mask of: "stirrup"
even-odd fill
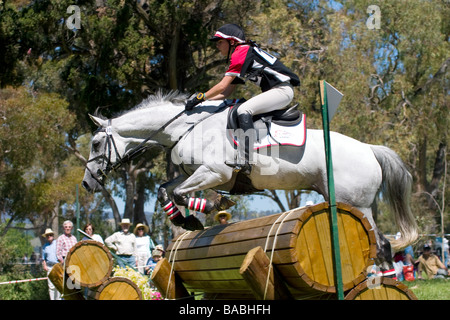
[[[252,170],[252,165],[251,165],[248,163],[243,164],[239,164],[235,162],[227,161],[225,161],[225,164],[230,167],[232,167],[234,172],[236,173],[240,172],[246,175],[250,175]]]

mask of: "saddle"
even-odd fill
[[[256,150],[262,147],[277,145],[303,146],[306,141],[306,116],[296,108],[298,104],[297,104],[289,108],[256,115],[253,117],[254,127],[256,129],[257,135],[254,149]],[[232,133],[235,130],[239,129],[238,116],[237,112],[240,105],[245,102],[245,99],[239,99],[235,104],[231,106],[228,112],[227,123],[227,128],[236,147],[239,143]]]
[[[267,123],[272,122],[279,125],[284,126],[294,126],[299,124],[302,120],[302,112],[301,112],[295,108],[299,105],[297,104],[287,109],[277,110],[267,113],[255,115],[253,118],[255,129],[262,126],[257,123],[262,122]],[[227,129],[235,130],[239,129],[238,119],[238,115],[237,111],[240,105],[241,105],[247,100],[243,99],[239,99],[235,104],[230,107],[227,120]]]

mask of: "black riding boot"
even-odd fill
[[[240,145],[238,149],[238,159],[237,163],[227,164],[233,166],[235,171],[241,172],[247,175],[250,175],[252,168],[250,161],[250,157],[253,150],[253,146],[255,138],[255,134],[253,122],[252,115],[248,113],[245,113],[238,116],[239,128],[243,130],[240,132],[244,134],[240,137],[238,139]]]

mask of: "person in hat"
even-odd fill
[[[160,251],[161,257],[164,257],[165,253],[165,251],[163,247],[163,245],[159,244],[157,246],[156,244],[155,250],[156,250]]]
[[[47,276],[48,276],[52,269],[54,265],[58,263],[58,260],[56,254],[56,242],[54,238],[54,233],[51,228],[47,228],[42,236],[42,237],[46,238],[46,242],[42,248],[42,265],[45,272],[46,270]],[[61,295],[52,282],[49,277],[47,280],[50,300],[61,300]]]
[[[245,38],[245,34],[242,28],[235,24],[226,24],[219,28],[210,40],[214,42],[221,55],[225,56],[231,62],[221,81],[204,93],[199,93],[187,101],[185,107],[186,111],[190,111],[197,105],[206,100],[222,100],[229,96],[234,90],[237,84],[243,84],[248,80],[261,87],[262,93],[241,104],[237,110],[239,127],[242,131],[242,138],[238,137],[245,149],[237,153],[241,159],[231,162],[226,162],[226,164],[243,173],[249,175],[251,171],[250,157],[253,150],[253,144],[256,137],[252,117],[256,115],[286,108],[292,102],[294,95],[293,86],[301,85],[298,76],[285,66],[279,59],[263,50],[254,42]],[[242,152],[244,157],[242,160]]]
[[[425,271],[428,279],[441,278],[445,278],[446,276],[450,276],[450,272],[445,265],[441,262],[439,258],[431,252],[431,247],[429,244],[425,244],[423,248],[423,253],[418,259],[418,279],[422,279],[422,272]]]
[[[162,256],[161,251],[157,249],[156,249],[152,251],[152,255],[148,260],[146,263],[145,270],[144,274],[149,275],[151,271],[153,271],[156,266],[157,262],[161,260]]]
[[[117,262],[119,266],[123,268],[127,265],[133,268],[135,268],[137,264],[137,255],[136,238],[134,234],[130,231],[131,223],[129,219],[126,218],[121,220],[120,227],[121,225],[121,231],[116,232],[111,235],[105,239],[105,245],[110,249],[114,250],[116,254],[119,258]]]
[[[144,274],[145,271],[144,268],[148,260],[151,256],[151,252],[155,247],[154,243],[148,234],[149,228],[146,224],[138,223],[134,229],[134,233],[136,237],[137,255],[137,263],[138,271]]]
[[[231,218],[231,214],[229,212],[225,211],[219,211],[215,216],[214,220],[219,222],[219,224],[228,224],[228,220],[232,219]]]

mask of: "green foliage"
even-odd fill
[[[47,280],[38,280],[40,281],[25,282],[12,284],[0,285],[0,300],[49,300],[48,287]],[[28,272],[24,272],[20,267],[16,267],[13,271],[5,273],[0,274],[0,282],[3,282],[16,280],[33,279],[37,277],[44,277],[46,276],[45,272],[38,274],[32,274]]]
[[[34,272],[27,271],[28,266],[17,264],[17,262],[22,261],[23,256],[27,255],[29,258],[33,250],[30,243],[31,235],[26,235],[21,231],[17,229],[9,229],[5,236],[0,237],[0,282],[3,282],[41,277],[45,277],[47,275],[39,268]],[[39,300],[48,299],[48,287],[46,281],[38,281],[34,282],[28,282],[13,284],[0,285],[0,300]],[[23,227],[23,224],[18,224],[17,227]],[[0,229],[4,229],[4,225],[0,225]]]
[[[22,87],[17,89],[8,88],[1,90],[0,103],[1,122],[0,133],[0,149],[2,156],[2,164],[0,168],[0,195],[2,207],[2,212],[20,216],[28,215],[34,212],[41,212],[53,207],[56,199],[61,199],[65,194],[64,190],[59,190],[59,195],[55,194],[55,190],[58,186],[58,177],[55,173],[63,160],[68,155],[64,147],[66,140],[66,134],[73,126],[74,117],[67,111],[67,103],[53,93],[45,93],[41,94],[31,93]],[[54,177],[55,181],[49,183]]]

